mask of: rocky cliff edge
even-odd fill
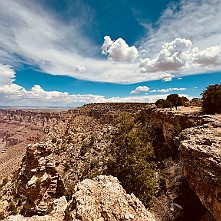
[[[183,165],[184,176],[185,176],[190,186],[194,191],[199,198],[203,205],[209,210],[216,220],[221,220],[221,120],[219,116],[215,117],[208,116],[204,116],[205,124],[195,127],[190,128],[183,130],[180,136],[180,143],[179,150],[181,161]]]
[[[50,221],[48,220],[59,221],[63,220],[70,221],[120,221],[127,221],[131,220],[136,221],[155,221],[154,217],[143,205],[138,198],[136,198],[132,193],[131,195],[127,194],[119,182],[118,179],[112,176],[108,176],[100,175],[93,179],[87,179],[77,184],[75,188],[75,192],[73,195],[72,199],[68,204],[64,196],[55,200],[54,203],[54,208],[49,215],[41,216],[36,215],[31,217],[25,217],[20,215],[10,216],[6,220],[13,221]]]

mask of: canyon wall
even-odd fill
[[[16,169],[18,169],[20,163],[28,145],[28,144],[37,142],[42,141],[50,130],[53,130],[53,126],[59,122],[61,118],[61,112],[57,111],[43,110],[31,110],[9,109],[0,109],[0,163],[0,179],[7,176],[11,173]]]
[[[20,206],[21,213],[25,215],[37,214],[44,215],[50,212],[51,204],[56,211],[56,203],[62,195],[66,194],[62,182],[68,187],[75,186],[78,182],[95,174],[100,175],[104,169],[105,161],[104,151],[109,146],[114,129],[113,122],[124,110],[133,114],[143,110],[149,117],[155,140],[158,150],[162,151],[163,144],[170,150],[175,165],[170,168],[172,172],[166,182],[166,192],[164,196],[170,200],[170,206],[162,208],[170,215],[159,220],[174,220],[170,217],[180,211],[190,213],[182,220],[191,220],[191,213],[197,213],[197,208],[201,209],[198,200],[213,215],[208,215],[212,221],[212,216],[217,220],[221,220],[221,167],[221,153],[220,149],[221,143],[221,117],[217,115],[203,115],[196,111],[189,109],[185,111],[153,108],[147,104],[92,104],[64,112],[46,112],[14,110],[0,110],[1,120],[0,139],[4,145],[14,146],[18,145],[20,137],[27,135],[36,127],[36,131],[41,128],[41,133],[30,138],[36,142],[35,137],[43,137],[47,135],[47,141],[29,146],[20,168],[20,173],[17,178],[16,192],[26,199]],[[61,201],[66,205],[61,215],[74,219],[77,213],[75,204],[79,197],[70,192],[69,196],[71,200],[68,205],[61,197]],[[91,192],[95,181],[87,180],[81,185]],[[91,197],[100,200],[96,190]],[[110,213],[103,212],[100,220],[106,220],[105,216]],[[14,127],[15,134],[11,137],[10,130]],[[9,124],[11,129],[5,131]],[[22,150],[29,145],[25,144]],[[25,127],[31,129],[25,131]],[[99,183],[99,189],[103,184]],[[9,151],[10,147],[4,154]]]
[[[172,147],[174,148],[181,165],[184,175],[190,187],[199,198],[201,202],[212,215],[209,215],[211,220],[221,220],[221,115],[204,115],[197,113],[183,113],[172,111],[159,109],[150,111],[152,121],[154,126],[160,129],[166,142]],[[208,220],[209,218],[204,219]]]

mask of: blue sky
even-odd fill
[[[166,0],[142,0],[138,1],[128,0],[49,0],[9,0],[0,2],[0,106],[65,106],[72,107],[93,102],[154,102],[160,98],[165,98],[168,94],[175,93],[186,96],[189,98],[200,97],[200,93],[210,84],[221,83],[221,0],[203,0],[199,1],[183,0],[176,0],[172,1]]]

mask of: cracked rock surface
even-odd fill
[[[155,220],[153,216],[143,205],[139,199],[132,194],[130,195],[126,193],[126,192],[120,184],[117,178],[111,176],[107,176],[101,175],[91,180],[87,179],[77,184],[75,188],[75,193],[67,208],[66,213],[66,220],[71,220],[78,221],[76,220],[91,221],[118,221],[122,220],[145,221],[153,221]]]
[[[183,164],[184,177],[185,176],[190,186],[194,191],[199,198],[203,205],[209,210],[216,220],[221,220],[221,124],[219,120],[212,120],[207,123],[201,126],[186,129],[181,133],[180,138],[181,141],[179,149],[180,153],[181,161]]]

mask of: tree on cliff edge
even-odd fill
[[[168,100],[171,104],[171,106],[175,106],[176,109],[176,111],[178,106],[182,106],[182,101],[181,96],[180,98],[178,94],[171,94],[167,96],[166,100]]]
[[[207,87],[207,89],[203,91],[202,96],[202,107],[204,112],[209,114],[220,113],[221,113],[221,84],[214,84],[216,85],[211,85]]]
[[[171,105],[169,101],[167,100],[162,99],[158,99],[155,103],[155,105],[159,108],[167,108],[171,107]]]

